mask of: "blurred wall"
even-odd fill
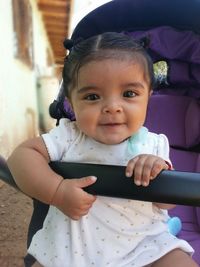
[[[33,54],[34,66],[32,69],[18,59],[15,58],[15,42],[13,24],[12,0],[7,0],[5,1],[0,1],[0,11],[1,9],[0,24],[1,39],[0,46],[0,122],[0,154],[6,158],[17,145],[26,139],[35,136],[39,134],[38,112],[37,87],[38,78],[39,79],[44,76],[55,80],[56,78],[53,73],[53,66],[49,66],[48,59],[51,50],[40,14],[37,8],[35,0],[29,0],[31,5],[32,12],[33,48]]]

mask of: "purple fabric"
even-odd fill
[[[197,220],[199,227],[200,225],[200,207],[196,207],[195,211],[196,211]],[[200,232],[200,227],[199,230]]]
[[[180,234],[179,232],[178,237],[184,239],[190,243],[190,245],[194,248],[195,252],[193,257],[200,265],[200,256],[199,252],[200,244],[200,208],[198,207],[186,206],[177,205],[175,208],[169,211],[169,215],[173,217],[174,216],[178,216],[181,220],[182,224],[182,228]],[[174,149],[171,148],[171,159],[173,163],[174,168],[177,170],[194,172],[199,170],[200,168],[200,153],[191,152],[189,151],[185,151]]]
[[[173,217],[174,216],[178,216],[181,220],[182,224],[182,228],[180,234],[179,232],[178,237],[188,241],[195,251],[194,255],[193,256],[194,260],[200,264],[200,252],[199,254],[200,248],[200,222],[198,218],[199,215],[200,217],[200,208],[198,207],[184,206],[177,205],[175,208],[169,211],[169,215]]]
[[[200,36],[190,31],[180,31],[168,26],[163,26],[155,28],[148,31],[142,32],[144,31],[138,31],[126,33],[136,38],[150,37],[150,43],[149,47],[150,47],[153,58],[156,61],[166,58],[167,59],[184,61],[189,63],[200,64]]]
[[[170,151],[170,157],[172,162],[175,169],[181,171],[195,172],[199,172],[200,166],[200,153],[193,152],[177,149],[171,148]]]
[[[184,208],[185,209],[180,208],[183,207],[183,206],[177,206],[178,208],[173,209],[170,211],[170,215],[173,216],[177,216],[181,218],[184,225],[183,229],[190,231],[194,230],[198,232],[200,231],[199,224],[198,226],[196,215],[196,211],[195,213],[196,208],[194,207],[188,206],[184,206]],[[195,224],[192,222],[196,222]]]
[[[182,238],[188,241],[193,248],[195,252],[193,256],[193,258],[199,265],[200,263],[200,256],[199,252],[200,248],[200,235],[198,233],[194,232],[183,232]]]
[[[153,95],[150,100],[148,107],[147,118],[144,124],[154,132],[159,133],[161,132],[167,135],[171,146],[176,146],[185,148],[189,148],[196,145],[200,143],[200,105],[198,101],[192,98],[184,96],[160,95]],[[174,131],[171,129],[177,129]]]
[[[168,73],[168,81],[170,84],[174,84],[185,87],[188,86],[198,86],[200,83],[200,74],[199,76],[200,70],[200,65],[194,64],[189,64],[185,62],[182,62],[175,60],[168,63],[169,68]]]
[[[191,88],[186,88],[178,87],[174,88],[170,87],[171,88],[158,88],[154,91],[154,95],[158,94],[159,95],[169,95],[186,96],[191,97],[196,99],[200,99],[200,90],[198,90],[195,88],[189,87]]]
[[[195,252],[193,257],[199,264],[200,258],[199,252],[200,244],[200,234],[199,227],[198,225],[195,229],[194,225],[195,227],[194,223],[191,224],[192,228],[190,229],[185,225],[187,224],[183,222],[182,225],[182,230],[178,236],[180,238],[185,240],[189,242],[192,247],[194,248]]]
[[[163,26],[155,28],[148,31],[143,31],[127,32],[125,33],[138,39],[146,37],[150,40],[149,47],[149,52],[154,62],[161,60],[164,60],[168,62],[169,70],[168,77],[168,81],[170,85],[180,85],[184,87],[190,86],[194,86],[198,87],[200,83],[200,78],[199,74],[200,70],[200,36],[190,31],[180,31],[168,26]]]
[[[200,137],[200,132],[199,128],[200,122],[200,109],[198,101],[189,97],[169,95],[153,95],[150,100],[147,115],[146,126],[152,131],[159,133],[164,132],[169,138],[170,145],[174,144],[176,146],[181,145],[182,149],[176,148],[170,148],[170,156],[174,169],[182,171],[200,172],[200,153],[183,150],[184,148],[188,148],[188,145],[199,144],[198,134]],[[177,216],[181,219],[182,225],[182,229],[178,236],[188,241],[195,251],[193,257],[200,265],[200,209],[199,207],[185,206],[177,205],[175,208],[169,211],[170,216]],[[192,124],[197,122],[197,127]],[[196,131],[198,132],[191,132]]]

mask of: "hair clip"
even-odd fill
[[[81,37],[80,37],[76,39],[75,40],[66,38],[65,39],[63,43],[64,47],[68,50],[70,51],[71,49],[82,41],[85,40]]]
[[[72,50],[71,49],[74,45],[74,41],[71,39],[64,38],[66,39],[63,41],[63,43],[64,47],[68,50]]]

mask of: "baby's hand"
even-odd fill
[[[139,186],[139,185],[148,186],[150,181],[154,179],[162,170],[166,170],[170,168],[169,167],[167,163],[161,158],[157,156],[149,154],[141,154],[130,160],[127,165],[126,170],[126,176],[129,177],[133,176],[135,184]]]
[[[51,204],[55,206],[60,210],[66,215],[70,217],[71,219],[78,220],[89,212],[89,210],[96,199],[96,196],[90,194],[84,191],[83,188],[95,183],[96,179],[96,177],[92,176],[87,176],[89,177],[84,177],[80,179],[66,179],[62,181],[57,190],[52,200]]]

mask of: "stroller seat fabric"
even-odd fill
[[[200,100],[185,96],[163,95],[157,95],[152,96],[149,104],[147,117],[145,125],[152,131],[158,133],[163,133],[168,136],[171,149],[170,154],[172,163],[175,170],[196,172],[200,172],[200,152],[199,148],[200,140]],[[195,250],[193,258],[200,264],[200,256],[199,252],[200,244],[200,208],[198,207],[178,205],[168,213],[172,216],[178,216],[181,220],[182,224],[182,228],[178,236],[188,241]]]

